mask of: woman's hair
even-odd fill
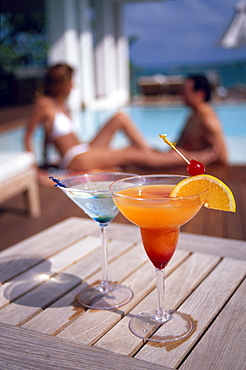
[[[190,79],[194,81],[194,91],[197,91],[202,90],[205,94],[205,99],[204,97],[205,102],[207,102],[211,100],[212,88],[212,86],[208,80],[204,75],[198,74],[188,75],[187,79]]]
[[[64,63],[60,63],[55,65],[48,68],[46,75],[44,86],[44,93],[47,95],[54,97],[58,96],[61,91],[63,87],[67,82],[71,81],[74,70],[69,65]]]

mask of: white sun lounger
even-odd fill
[[[32,217],[37,217],[41,214],[40,201],[40,197],[38,184],[37,171],[35,165],[35,157],[32,153],[28,152],[5,152],[1,151],[0,154],[0,204],[15,196],[22,193],[25,197],[27,208],[29,212]]]

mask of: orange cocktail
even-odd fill
[[[136,186],[118,191],[118,196],[114,199],[117,206],[123,215],[132,222],[140,227],[143,244],[147,254],[155,267],[162,270],[167,264],[171,258],[175,250],[178,240],[180,226],[190,220],[199,211],[203,204],[203,202],[200,195],[186,198],[170,198],[169,195],[174,185],[158,184]]]
[[[156,269],[158,304],[158,309],[144,312],[132,318],[129,325],[132,332],[141,338],[157,342],[167,342],[179,339],[184,338],[190,334],[194,327],[192,320],[186,315],[179,312],[167,310],[164,306],[164,269],[175,251],[178,240],[180,227],[194,217],[203,205],[207,196],[207,189],[198,194],[190,194],[184,197],[175,197],[169,196],[172,190],[179,182],[187,178],[185,176],[171,175],[148,175],[144,176],[136,176],[120,180],[110,185],[110,189],[114,202],[123,215],[132,222],[140,227],[141,234],[144,247],[147,254]],[[159,332],[160,326],[162,331]]]

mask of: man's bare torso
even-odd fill
[[[227,159],[227,152],[224,137],[220,123],[217,116],[212,108],[208,104],[204,103],[199,111],[194,111],[188,119],[186,123],[183,131],[177,143],[178,147],[188,151],[197,151],[213,147],[218,151],[218,162],[226,163]]]
[[[189,117],[187,121],[181,137],[178,143],[178,146],[186,150],[191,151],[195,151],[204,149],[210,146],[209,142],[206,138],[206,129],[201,119],[198,115],[193,114]]]

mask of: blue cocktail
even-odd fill
[[[107,227],[109,223],[119,212],[115,204],[112,199],[109,189],[109,185],[113,182],[133,175],[131,174],[116,172],[104,173],[87,174],[68,178],[62,181],[62,184],[58,183],[60,189],[82,209],[87,215],[98,223],[101,231],[102,245],[102,278],[101,282],[93,284],[81,291],[77,296],[78,300],[83,306],[96,309],[110,309],[119,307],[129,302],[133,295],[131,289],[123,285],[112,282],[108,280],[107,243]]]

